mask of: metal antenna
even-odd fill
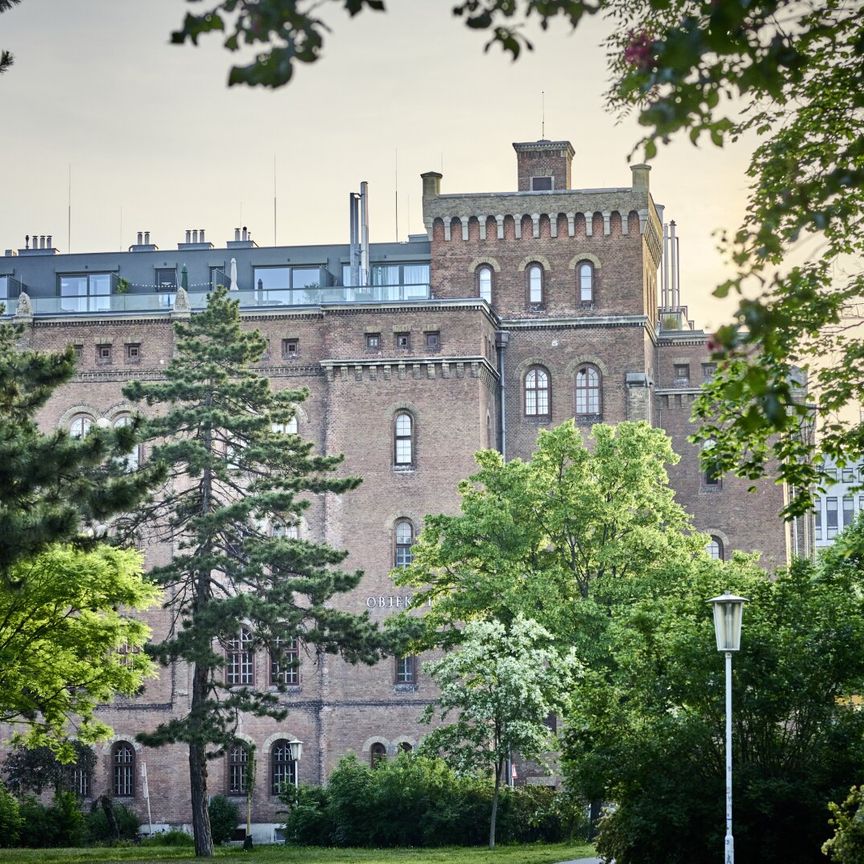
[[[545,91],[541,91],[541,140],[545,139]]]
[[[276,181],[276,155],[274,152],[273,163],[273,215],[274,237],[274,247],[277,246],[277,204]]]
[[[395,227],[396,235],[395,239],[398,244],[399,240],[399,215],[398,192],[398,148],[396,148],[394,152],[394,178],[395,200]]]
[[[68,164],[68,181],[67,226],[67,240],[68,252],[71,253],[71,191],[72,187],[71,170],[71,163]]]

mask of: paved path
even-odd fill
[[[590,858],[583,858],[569,861],[565,862],[560,862],[560,864],[601,864],[601,859],[594,857]]]

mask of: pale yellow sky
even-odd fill
[[[187,228],[206,228],[208,240],[222,246],[237,225],[248,225],[260,246],[273,243],[273,167],[275,155],[279,244],[347,242],[347,196],[363,180],[370,182],[371,240],[384,241],[396,238],[394,191],[398,177],[400,238],[422,231],[419,173],[443,169],[443,192],[502,191],[516,188],[513,142],[540,138],[541,91],[545,91],[546,138],[571,140],[575,148],[574,187],[628,186],[630,181],[627,157],[639,135],[635,122],[607,114],[603,100],[607,75],[601,41],[605,26],[591,21],[572,36],[563,24],[535,37],[536,50],[513,63],[496,49],[483,53],[484,34],[468,31],[450,12],[453,0],[389,0],[387,14],[366,12],[351,21],[335,6],[329,15],[333,28],[320,63],[298,68],[294,82],[275,92],[225,86],[230,58],[214,35],[195,48],[168,45],[169,33],[181,23],[187,4],[180,0],[27,0],[0,17],[0,47],[15,51],[16,65],[0,79],[0,120],[3,130],[0,249],[23,246],[25,234],[52,234],[60,251],[67,251],[67,181],[72,164],[72,251],[123,249],[145,228],[162,248],[174,247]],[[744,210],[749,150],[744,144],[721,151],[707,144],[697,149],[683,140],[664,150],[652,165],[652,193],[679,225],[683,296],[699,326],[723,323],[732,306],[709,297],[726,270],[712,234],[718,227],[737,228]]]

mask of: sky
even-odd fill
[[[274,243],[273,198],[277,199],[276,239],[280,245],[348,242],[347,196],[365,179],[370,185],[370,240],[389,241],[422,231],[420,174],[431,169],[443,172],[442,192],[508,191],[516,188],[516,161],[511,142],[537,140],[545,117],[545,138],[570,140],[575,148],[573,187],[630,186],[630,154],[640,135],[635,120],[610,113],[603,102],[608,79],[602,41],[609,25],[591,20],[574,33],[562,22],[545,32],[528,27],[536,48],[514,63],[496,47],[484,53],[486,34],[469,30],[450,12],[454,0],[388,0],[386,14],[366,11],[352,20],[335,3],[324,11],[331,28],[320,62],[298,66],[293,82],[276,91],[226,86],[232,55],[221,47],[219,34],[203,38],[197,47],[168,44],[187,10],[208,5],[174,0],[26,0],[0,16],[0,47],[14,52],[16,65],[0,78],[0,123],[4,132],[0,173],[0,249],[23,247],[25,234],[51,234],[61,252],[104,251],[128,247],[144,229],[161,248],[173,248],[188,228],[206,229],[208,240],[221,247],[238,226],[248,226],[260,246]],[[683,139],[663,149],[652,163],[651,192],[679,227],[683,300],[699,327],[725,323],[735,302],[712,299],[711,290],[729,271],[717,248],[716,229],[737,229],[745,211],[749,149],[746,143],[722,150],[706,144],[697,148]],[[66,229],[71,169],[71,237]]]

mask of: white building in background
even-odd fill
[[[831,546],[838,534],[851,524],[855,518],[864,513],[864,458],[855,464],[840,468],[830,460],[825,461],[825,472],[835,479],[825,490],[817,495],[814,512],[815,532],[815,545],[817,549]]]

